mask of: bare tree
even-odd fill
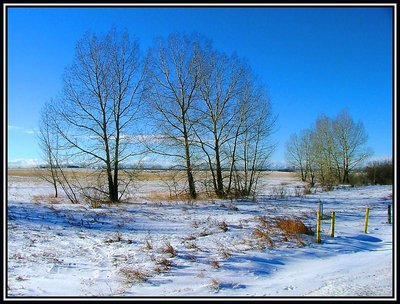
[[[314,128],[305,130],[298,135],[294,134],[291,138],[287,145],[287,160],[300,169],[302,173],[302,179],[304,182],[309,174],[309,180],[313,185],[315,177],[318,177],[319,182],[326,186],[331,186],[336,183],[350,183],[350,174],[355,167],[359,165],[371,155],[371,151],[365,147],[367,140],[367,136],[364,128],[361,122],[355,123],[346,110],[338,114],[336,118],[332,119],[324,115],[318,117]]]
[[[226,148],[227,143],[232,140],[234,136],[235,118],[238,108],[237,104],[244,71],[243,64],[234,56],[229,57],[224,54],[219,53],[210,49],[206,49],[202,57],[201,68],[202,77],[199,88],[201,102],[196,109],[196,124],[194,129],[198,143],[207,159],[209,169],[211,173],[214,191],[219,198],[223,197],[227,194],[223,181],[223,165],[227,158],[224,159],[222,151]]]
[[[322,115],[317,118],[315,129],[315,132],[313,137],[314,141],[313,143],[317,159],[319,177],[320,183],[327,185],[331,185],[335,183],[339,176],[341,172],[338,172],[337,159],[338,161],[337,154],[338,156],[337,148],[334,141],[333,132],[332,121],[328,116]]]
[[[335,142],[339,152],[341,163],[341,167],[342,177],[341,182],[346,183],[350,183],[349,176],[353,169],[367,159],[371,155],[371,151],[365,147],[368,138],[363,125],[361,122],[354,122],[347,111],[344,110],[339,113],[333,121],[333,127]]]
[[[57,131],[55,116],[56,118],[56,112],[54,108],[54,101],[51,102],[46,102],[41,111],[41,115],[39,123],[39,133],[38,137],[39,141],[39,147],[42,152],[42,157],[45,163],[45,167],[46,173],[41,177],[53,185],[55,193],[55,197],[58,197],[59,192],[58,189],[59,185],[71,203],[77,203],[78,199],[74,188],[63,169],[63,168],[67,162],[62,157],[62,151],[60,145],[59,134]]]
[[[58,198],[58,183],[57,160],[56,160],[58,153],[58,135],[54,131],[51,121],[54,114],[52,112],[51,103],[46,102],[43,107],[40,115],[38,141],[39,139],[39,147],[42,153],[42,159],[44,160],[46,173],[42,175],[42,178],[51,183],[54,189],[54,197]]]
[[[106,179],[107,189],[98,188],[95,190],[106,196],[109,201],[116,202],[120,200],[128,183],[121,192],[119,188],[120,182],[119,172],[121,163],[128,160],[137,154],[129,148],[130,143],[129,137],[133,132],[134,121],[138,118],[138,110],[140,105],[142,85],[145,68],[139,58],[139,48],[137,40],[131,41],[127,33],[120,34],[113,29],[103,36],[98,36],[94,34],[87,34],[77,43],[74,63],[66,70],[64,80],[64,91],[58,107],[57,116],[57,131],[62,139],[64,151],[68,150],[74,162],[82,162],[89,166],[94,166],[100,168],[99,176]]]
[[[301,181],[305,182],[307,178],[307,159],[306,152],[304,144],[304,140],[303,137],[296,134],[292,134],[289,140],[286,144],[286,158],[287,162],[295,168],[295,169],[300,171]]]
[[[267,167],[269,158],[275,147],[270,138],[275,126],[277,116],[273,114],[271,105],[269,101],[268,96],[263,86],[258,84],[256,79],[250,74],[246,80],[246,84],[242,92],[240,109],[236,132],[230,147],[231,161],[231,166],[234,171],[233,177],[235,186],[236,195],[249,195],[255,193],[260,172]]]
[[[166,40],[160,39],[154,47],[150,50],[148,58],[150,67],[149,72],[149,83],[148,98],[150,106],[150,112],[156,128],[160,134],[158,145],[155,146],[147,145],[150,150],[161,155],[175,157],[182,162],[186,172],[189,194],[192,199],[195,199],[197,195],[193,173],[193,155],[192,146],[194,138],[193,131],[193,121],[191,117],[193,106],[197,98],[197,92],[200,82],[200,43],[198,38],[177,34],[171,34]]]
[[[315,149],[313,145],[315,133],[312,129],[307,129],[300,132],[300,134],[292,134],[289,140],[286,145],[286,158],[289,164],[290,164],[295,168],[300,171],[301,180],[304,182],[309,181],[312,187],[315,183],[316,160],[317,154],[315,153]]]

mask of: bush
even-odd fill
[[[364,168],[364,172],[369,182],[370,183],[375,185],[378,184],[393,184],[393,164],[391,160],[386,160],[382,161],[376,161],[372,162]]]
[[[306,226],[305,225],[300,219],[280,219],[276,222],[276,226],[283,231],[288,234],[312,234],[311,229]]]

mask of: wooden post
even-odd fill
[[[321,216],[319,211],[317,211],[317,226],[316,230],[317,236],[316,242],[319,243],[321,242],[321,234],[320,236],[321,228]]]
[[[367,233],[368,227],[368,222],[369,212],[369,208],[366,208],[365,221],[364,229],[364,233]]]
[[[335,221],[335,211],[332,211],[331,216],[331,221],[330,236],[333,237],[334,237]]]
[[[391,224],[391,204],[389,204],[388,207],[388,223]]]

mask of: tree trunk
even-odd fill
[[[195,199],[196,199],[197,195],[195,188],[195,185],[193,176],[191,163],[190,156],[189,144],[188,140],[187,135],[184,136],[185,144],[185,151],[186,165],[186,169],[188,181],[189,191],[190,198]]]
[[[188,181],[189,187],[189,192],[190,198],[195,199],[196,199],[197,195],[195,188],[194,178],[193,177],[191,164],[189,154],[189,149],[188,144],[185,148],[186,156],[186,168]]]
[[[224,189],[222,173],[222,169],[220,161],[219,148],[219,146],[217,138],[215,138],[215,150],[216,170],[217,187],[215,190],[216,195],[220,198],[224,197],[225,196]]]

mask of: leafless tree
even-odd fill
[[[367,136],[364,128],[361,122],[355,123],[346,110],[342,111],[333,119],[324,115],[320,115],[317,119],[314,128],[303,131],[299,135],[293,134],[287,145],[287,155],[288,161],[294,164],[296,168],[301,168],[302,176],[304,182],[309,174],[310,183],[314,184],[314,178],[318,177],[319,182],[325,186],[331,186],[336,183],[350,183],[350,173],[372,154],[370,149],[366,148]]]
[[[270,137],[273,132],[276,122],[277,116],[273,114],[271,104],[264,87],[258,83],[254,76],[250,74],[248,77],[242,93],[240,105],[240,111],[237,120],[237,128],[233,139],[230,146],[231,164],[233,171],[232,177],[234,182],[236,195],[245,196],[255,193],[260,172],[267,167],[268,161],[275,147]],[[233,184],[230,179],[229,184]]]
[[[304,143],[304,138],[300,135],[296,134],[292,134],[289,140],[286,144],[286,159],[288,163],[296,169],[300,171],[301,180],[304,182],[307,180],[307,158]]]
[[[42,178],[51,183],[54,189],[54,197],[58,198],[58,183],[57,160],[56,160],[58,153],[58,135],[54,132],[54,128],[52,126],[52,118],[54,115],[52,112],[51,103],[46,102],[43,107],[41,111],[39,125],[39,131],[38,135],[39,145],[45,165],[45,174],[42,175]]]
[[[150,107],[149,112],[154,123],[155,129],[159,134],[157,145],[147,145],[149,150],[165,157],[174,157],[182,163],[187,175],[188,192],[191,198],[195,199],[197,195],[193,173],[193,153],[192,148],[194,139],[192,113],[193,105],[197,99],[197,91],[201,80],[200,69],[200,43],[198,37],[178,34],[172,34],[165,39],[159,39],[156,44],[149,52],[148,58],[149,66],[149,82],[148,99]]]
[[[204,51],[201,63],[201,81],[199,86],[200,98],[201,101],[196,109],[196,123],[194,130],[198,143],[207,160],[209,171],[210,169],[215,194],[220,198],[226,196],[226,191],[223,180],[223,166],[227,160],[222,152],[226,147],[228,142],[233,140],[236,115],[238,114],[238,107],[239,93],[241,89],[241,82],[244,72],[244,66],[236,56],[229,57],[224,54],[215,51],[209,48]]]
[[[335,140],[335,142],[339,152],[341,163],[341,168],[342,176],[341,182],[346,183],[350,183],[349,176],[353,169],[367,159],[371,155],[371,151],[365,147],[368,138],[366,132],[362,123],[353,121],[348,112],[344,110],[339,113],[333,121],[333,129]]]
[[[289,140],[286,145],[286,160],[296,169],[300,171],[301,180],[304,182],[308,181],[313,187],[315,182],[316,160],[317,154],[313,145],[315,135],[314,131],[310,129],[305,130],[300,132],[300,134],[292,134]]]
[[[55,193],[55,197],[58,197],[58,186],[60,186],[71,203],[77,203],[78,199],[74,188],[69,179],[64,171],[64,167],[66,163],[65,159],[62,159],[62,153],[60,145],[59,134],[56,127],[57,123],[55,119],[56,113],[54,106],[54,101],[50,102],[46,102],[41,111],[41,115],[39,123],[39,132],[38,136],[39,142],[39,147],[42,153],[42,157],[45,163],[45,172],[42,176],[45,180],[51,183],[54,188]]]
[[[130,136],[134,133],[134,123],[138,116],[138,111],[140,106],[145,67],[139,57],[139,46],[137,40],[131,40],[126,32],[121,34],[114,29],[103,35],[87,34],[77,43],[74,63],[66,70],[64,80],[64,90],[57,109],[57,131],[63,142],[62,148],[67,151],[75,162],[82,162],[86,165],[100,168],[98,176],[105,179],[107,189],[96,188],[95,190],[101,193],[111,202],[119,202],[129,182],[125,183],[123,191],[119,188],[121,180],[119,175],[121,164],[135,156],[138,152],[131,148]]]
[[[315,151],[317,155],[317,159],[319,179],[321,183],[326,185],[330,185],[334,184],[339,177],[340,173],[338,170],[338,151],[334,141],[333,132],[332,121],[328,116],[322,115],[317,118],[313,139],[314,139],[313,143]]]

